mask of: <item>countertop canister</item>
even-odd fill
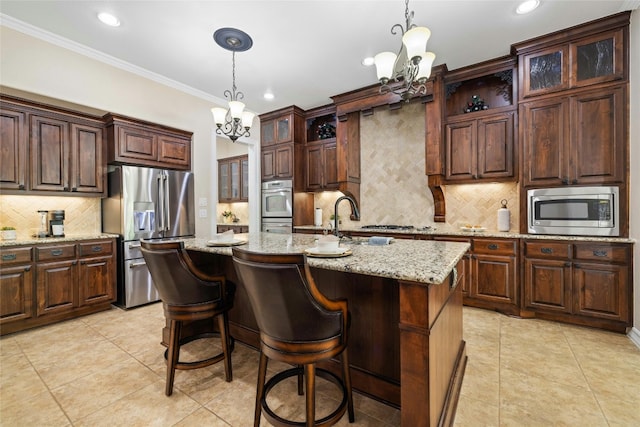
[[[500,202],[502,207],[498,209],[497,214],[497,227],[498,231],[509,231],[510,227],[510,211],[507,207],[507,201],[508,200],[504,199]]]

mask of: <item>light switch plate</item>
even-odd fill
[[[199,198],[199,205],[200,207],[204,207],[208,206],[208,201],[206,197],[203,197]]]

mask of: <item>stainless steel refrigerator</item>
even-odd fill
[[[140,239],[172,239],[193,237],[195,233],[194,202],[194,173],[134,166],[111,166],[108,175],[108,197],[102,200],[102,231],[108,233],[119,234],[118,257],[118,293],[117,304],[126,308],[130,308],[159,300],[159,296],[154,286],[140,250]]]

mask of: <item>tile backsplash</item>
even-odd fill
[[[377,109],[373,115],[361,117],[361,198],[360,202],[361,222],[350,222],[350,203],[342,202],[339,207],[339,216],[342,223],[355,226],[370,224],[390,224],[422,226],[433,224],[434,204],[425,173],[424,134],[425,130],[424,109],[423,104],[409,104],[399,110]],[[497,210],[501,207],[500,201],[506,198],[511,214],[511,230],[518,230],[519,204],[518,184],[514,182],[463,185],[449,185],[443,187],[446,205],[446,223],[456,228],[468,224],[484,226],[489,229],[496,229]],[[334,210],[334,202],[343,193],[337,192],[315,193],[314,206],[323,210],[323,226],[327,224]]]
[[[18,237],[27,238],[38,232],[40,217],[37,210],[65,210],[65,217],[64,226],[66,235],[92,234],[101,233],[101,198],[77,197],[33,196],[24,196],[2,195],[0,199],[0,226],[12,226],[16,228]]]

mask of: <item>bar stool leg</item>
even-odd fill
[[[306,394],[306,427],[313,427],[315,422],[315,364],[312,363],[304,365],[305,378]]]
[[[226,382],[231,382],[233,377],[231,361],[229,332],[228,325],[228,316],[226,312],[217,316],[218,320],[218,327],[220,334],[222,349],[224,356],[224,362],[225,376]]]
[[[180,347],[179,341],[180,337],[182,322],[171,319],[170,322],[170,328],[169,347],[167,351],[167,369],[165,393],[168,396],[172,395],[175,373],[175,369],[179,359]]]
[[[264,390],[267,367],[268,359],[266,355],[261,351],[260,356],[258,378],[256,394],[256,399],[254,415],[254,427],[259,427],[260,425],[262,405],[261,402],[264,394]]]
[[[304,365],[298,365],[298,369],[299,367],[301,370],[297,377],[298,395],[301,396],[304,394],[304,390],[303,388],[304,382],[303,380],[304,376],[302,372],[303,366]]]
[[[353,400],[352,395],[352,388],[348,356],[348,349],[345,348],[341,356],[342,363],[343,379],[347,395],[347,399],[349,422],[353,423],[355,419],[354,412]]]

